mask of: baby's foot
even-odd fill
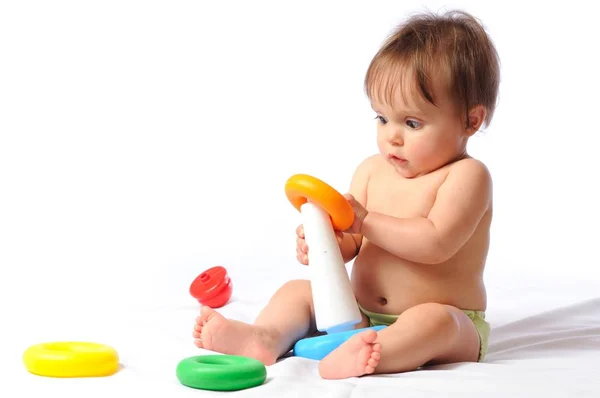
[[[319,362],[319,372],[321,376],[326,379],[339,379],[360,376],[373,373],[379,362],[381,348],[379,343],[373,343],[377,337],[377,332],[371,329],[366,331],[355,334]]]
[[[201,315],[196,318],[196,322],[193,334],[194,342],[197,347],[225,354],[238,355],[254,358],[266,365],[271,365],[275,363],[277,359],[276,342],[273,334],[262,328],[237,321],[224,318],[221,314],[208,307],[205,306],[201,308]]]

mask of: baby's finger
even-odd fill
[[[339,245],[340,244],[341,244],[343,240],[343,232],[339,231],[335,231],[335,235]]]
[[[308,251],[308,247],[305,240],[299,237],[296,240],[296,242],[297,250],[302,251],[300,252],[307,253]]]
[[[304,238],[304,229],[302,224],[301,224],[297,227],[296,231],[297,235],[301,238]]]
[[[296,247],[298,252],[303,251],[304,241],[304,240],[299,237],[296,240]]]
[[[306,254],[302,253],[303,252],[298,252],[297,255],[297,259],[301,264],[306,265],[308,264],[307,259],[307,258]]]

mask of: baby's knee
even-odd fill
[[[291,296],[289,295],[298,296],[303,296],[308,298],[312,298],[312,294],[310,282],[309,280],[303,280],[300,279],[296,280],[291,280],[284,283],[278,290],[276,295],[282,295]]]
[[[290,280],[284,283],[280,289],[293,290],[301,290],[303,291],[310,290],[310,281],[308,280],[297,279],[295,280]]]
[[[449,307],[445,305],[436,303],[423,303],[409,309],[403,314],[413,322],[419,325],[421,330],[425,330],[434,333],[443,333],[446,339],[458,336],[460,323],[457,317]]]
[[[313,313],[312,294],[310,281],[298,279],[300,280],[291,280],[284,283],[276,292],[272,297],[270,301],[273,302],[278,302],[299,305],[306,305],[310,308],[310,312]]]

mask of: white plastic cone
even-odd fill
[[[301,214],[308,251],[309,267],[313,300],[317,330],[332,333],[346,331],[354,328],[362,319],[339,246],[328,214],[319,206],[310,202],[301,205]]]

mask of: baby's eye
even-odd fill
[[[380,115],[376,116],[376,120],[377,118],[382,125],[383,125],[387,124],[387,120],[382,116],[378,116]]]
[[[420,123],[414,120],[410,120],[410,119],[406,121],[406,124],[412,129],[416,129],[420,127]]]

